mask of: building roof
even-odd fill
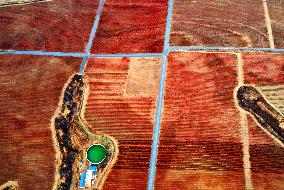
[[[81,175],[80,183],[79,187],[81,188],[85,188],[86,174],[86,173],[84,170]]]
[[[92,165],[87,169],[89,170],[98,171],[98,166],[94,165]]]

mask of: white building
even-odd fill
[[[85,183],[86,181],[86,187],[91,187],[95,182],[98,172],[98,166],[94,165],[91,165],[88,169],[86,174],[86,178]]]

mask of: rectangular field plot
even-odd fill
[[[284,42],[283,38],[284,34],[284,2],[279,0],[267,0],[267,2],[268,12],[270,16],[273,39],[274,39],[275,48],[284,48]]]
[[[251,116],[248,116],[248,121],[250,149],[250,155],[252,175],[252,181],[255,189],[265,189],[269,186],[270,189],[282,189],[284,186],[284,153],[283,148],[258,126]],[[245,84],[254,85],[257,89],[261,91],[270,104],[283,113],[284,85],[284,54],[262,53],[245,53],[243,56],[244,67],[243,65],[244,75],[244,80]]]
[[[187,52],[173,52],[169,54],[162,121],[160,136],[160,145],[158,155],[156,189],[212,189],[216,188],[225,189],[235,187],[244,189],[243,158],[240,127],[239,122],[239,113],[233,98],[234,89],[238,83],[237,78],[237,58],[235,54],[227,53],[209,53]]]
[[[269,43],[262,0],[253,0],[249,1],[243,0],[210,1],[204,0],[175,0],[174,4],[172,20],[172,29],[171,33],[170,44],[174,46],[204,46],[239,47],[269,47]]]
[[[156,101],[158,93],[161,62],[161,58],[125,58],[93,58],[88,61],[86,72],[86,76],[89,80],[90,92],[86,106],[85,117],[92,128],[95,132],[104,133],[113,137],[118,141],[119,150],[118,161],[113,167],[104,185],[104,189],[146,189],[147,185],[148,173],[155,116],[156,105]]]
[[[51,119],[57,107],[63,86],[71,75],[79,69],[81,58],[60,57],[21,55],[0,55],[0,101],[1,99],[0,114],[0,182],[1,186],[4,182],[17,180],[20,189],[36,189],[51,190],[53,185],[55,170],[55,153],[52,141],[52,137],[50,128],[51,124]]]
[[[92,53],[160,53],[163,49],[165,28],[166,26],[167,4],[167,0],[150,1],[148,0],[138,0],[134,1],[128,0],[119,1],[115,0],[106,0],[92,49]]]
[[[32,50],[49,51],[72,52],[83,52],[86,47],[96,14],[99,2],[99,0],[84,0],[80,1],[74,0],[54,0],[45,2],[17,5],[4,7],[0,7],[0,50]]]

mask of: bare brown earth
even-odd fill
[[[283,189],[284,185],[284,153],[283,148],[280,144],[276,142],[261,129],[253,119],[249,115],[248,121],[250,144],[250,156],[252,171],[252,178],[255,188],[266,189]],[[281,87],[284,83],[284,55],[276,53],[243,53],[244,67],[244,83],[254,85],[260,89],[270,103],[280,111],[282,106],[281,102],[283,98],[283,94],[281,92]]]
[[[121,1],[113,0],[106,0],[104,6],[102,14],[100,18],[100,22],[92,48],[92,53],[150,53],[161,52],[163,51],[164,37],[166,22],[167,8],[168,0],[156,0],[152,1],[146,0],[119,0]]]
[[[105,182],[104,189],[147,189],[147,184],[153,131],[154,121],[160,74],[161,62],[161,58],[125,58],[91,58],[88,62],[85,74],[89,78],[90,91],[86,107],[85,116],[86,120],[94,131],[107,134],[114,137],[118,141],[119,151],[119,155],[117,161]]]
[[[269,11],[271,22],[272,32],[274,40],[275,47],[278,48],[284,48],[284,42],[283,38],[284,32],[284,3],[283,1],[275,0],[267,0],[268,11]]]
[[[7,50],[34,50],[49,51],[72,52],[83,52],[88,42],[89,36],[92,28],[99,2],[99,0],[53,0],[39,3],[34,3],[22,5],[0,7],[0,49]]]
[[[9,181],[17,181],[20,188],[24,190],[39,189],[49,190],[53,187],[55,168],[55,151],[52,142],[52,137],[50,127],[52,117],[57,107],[59,99],[63,86],[71,75],[78,70],[81,59],[68,57],[55,57],[24,55],[0,55],[0,98],[1,102],[0,111],[0,169],[0,183],[1,185]]]
[[[245,189],[244,182],[243,157],[240,126],[239,121],[239,113],[234,100],[233,93],[235,88],[238,84],[237,77],[237,58],[235,54],[225,53],[186,52],[171,52],[168,57],[168,62],[163,111],[159,150],[158,155],[156,182],[155,189]]]
[[[237,47],[269,47],[269,43],[263,8],[262,0],[253,0],[249,1],[243,0],[213,1],[201,0],[175,0],[174,4],[172,20],[172,26],[170,44],[174,46],[214,46]]]

